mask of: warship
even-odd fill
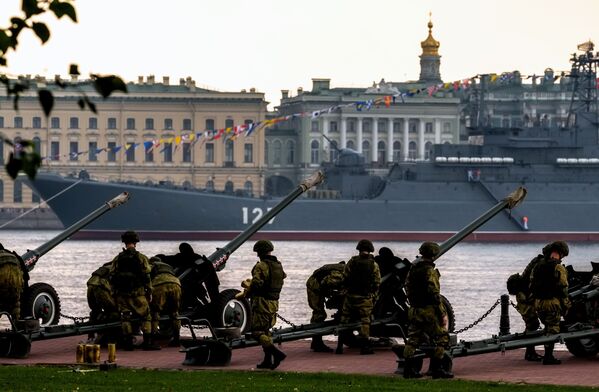
[[[572,68],[564,78],[568,87],[569,108],[562,121],[524,121],[518,126],[498,126],[487,119],[485,107],[489,77],[483,75],[470,93],[467,106],[472,112],[469,136],[478,143],[434,145],[427,161],[403,161],[393,164],[385,176],[371,175],[362,155],[349,149],[340,150],[336,162],[322,164],[327,179],[318,189],[297,200],[264,227],[255,237],[291,240],[353,240],[365,237],[375,240],[394,240],[409,241],[432,240],[442,241],[476,217],[476,212],[488,208],[513,189],[523,185],[528,191],[527,201],[516,211],[505,213],[484,225],[466,239],[480,241],[545,241],[555,239],[574,241],[599,241],[599,143],[597,113],[597,87],[596,70],[599,59],[589,41],[582,47],[582,53],[572,55]],[[116,232],[131,229],[138,231],[147,239],[186,239],[219,240],[232,238],[261,217],[278,202],[277,198],[256,198],[231,195],[203,190],[104,182],[65,177],[41,171],[31,185],[45,199],[65,226],[70,225],[100,202],[124,191],[132,195],[130,202],[116,214],[105,215],[77,234],[81,238],[116,238]]]

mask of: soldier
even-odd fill
[[[560,333],[560,317],[567,312],[570,306],[570,301],[568,295],[568,287],[567,272],[565,268],[561,263],[561,259],[565,257],[569,254],[569,249],[567,244],[562,241],[556,241],[543,247],[543,259],[532,269],[530,284],[530,288],[535,299],[535,308],[538,315],[545,328],[543,329],[547,335]],[[553,356],[554,343],[545,344],[545,353],[542,363],[545,365],[554,365],[559,364],[562,362]]]
[[[274,346],[271,336],[270,329],[275,325],[279,297],[286,275],[280,262],[271,253],[274,249],[273,243],[266,240],[258,240],[252,249],[257,253],[259,260],[253,268],[251,281],[247,289],[237,294],[236,298],[240,299],[246,296],[251,299],[252,319],[252,335],[262,346],[264,353],[264,360],[255,367],[262,369],[268,368],[274,370],[286,358],[285,354]]]
[[[164,263],[157,257],[153,257],[149,260],[152,267],[151,271],[152,285],[152,300],[150,304],[152,315],[152,335],[157,337],[160,317],[164,313],[168,313],[171,323],[172,333],[172,337],[169,343],[170,347],[178,347],[180,343],[180,333],[181,323],[179,319],[179,312],[181,301],[181,285],[172,267],[168,264]]]
[[[157,350],[161,348],[153,343],[151,335],[151,316],[149,306],[152,295],[152,287],[150,275],[151,270],[147,257],[136,250],[136,245],[139,241],[138,235],[133,231],[127,231],[120,236],[126,248],[112,261],[110,269],[110,280],[118,310],[120,312],[122,328],[124,336],[124,349],[128,351],[133,350],[133,332],[132,321],[133,317],[141,319],[143,336],[143,342],[142,349],[147,350]]]
[[[361,320],[361,325],[359,334],[361,347],[360,355],[374,354],[369,342],[370,332],[371,316],[375,299],[378,294],[378,290],[381,278],[379,268],[372,254],[374,247],[371,241],[364,239],[358,242],[356,248],[359,252],[358,256],[353,256],[346,265],[343,274],[344,278],[343,283],[346,293],[341,314],[340,323],[347,323],[353,318],[357,318]],[[343,354],[343,333],[339,337],[336,354]]]
[[[533,332],[538,330],[540,326],[540,322],[534,304],[534,299],[530,290],[530,279],[531,273],[536,264],[543,259],[543,255],[538,255],[529,262],[522,274],[516,274],[509,276],[507,284],[508,292],[516,296],[517,306],[516,308],[525,323],[525,332]],[[525,360],[530,361],[540,361],[544,358],[536,352],[534,346],[527,346],[525,353]]]
[[[327,264],[315,270],[306,282],[307,290],[308,303],[312,311],[311,323],[316,323],[325,322],[327,315],[325,308],[325,302],[327,298],[332,296],[334,292],[338,291],[342,288],[343,278],[343,271],[346,263],[343,260],[342,262],[333,264]],[[323,343],[322,336],[316,336],[312,338],[311,349],[316,352],[331,352],[334,350]]]
[[[0,243],[0,311],[6,311],[11,314],[14,321],[19,320],[21,308],[20,299],[22,293],[27,286],[29,275],[22,259],[17,254],[6,249]]]
[[[119,319],[118,310],[113,295],[109,277],[111,262],[107,262],[92,273],[92,275],[87,282],[87,300],[90,311],[90,323],[94,323],[102,321],[110,321]],[[94,340],[95,334],[91,332],[88,336],[90,341]]]
[[[408,312],[408,338],[404,350],[405,365],[404,372],[404,378],[419,378],[423,376],[420,372],[422,365],[422,359],[414,359],[415,350],[424,345],[434,347],[431,357],[431,372],[433,378],[452,378],[453,374],[449,370],[451,366],[451,358],[444,352],[449,346],[449,336],[446,326],[448,322],[447,312],[441,300],[439,277],[440,273],[435,267],[434,260],[440,251],[439,245],[433,242],[424,242],[419,249],[421,257],[416,260],[408,273],[406,281],[406,291],[411,306]],[[444,367],[444,358],[447,362]]]

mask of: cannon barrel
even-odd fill
[[[501,211],[506,208],[512,209],[522,202],[527,194],[527,189],[520,187],[505,198],[462,229],[441,244],[440,245],[440,251],[436,258],[437,259],[470,234],[489,220]]]
[[[214,266],[217,271],[223,270],[230,255],[236,250],[269,221],[298,197],[307,190],[321,183],[325,176],[321,171],[317,171],[308,178],[302,181],[294,190],[271,209],[265,213],[262,217],[239,234],[222,248],[218,248],[215,252],[208,256],[207,258]],[[179,277],[180,280],[190,273],[190,269],[186,269]],[[195,264],[200,264],[205,261],[199,258]]]
[[[108,211],[121,205],[128,201],[129,197],[129,193],[123,192],[100,207],[66,229],[50,240],[33,250],[28,250],[25,254],[21,256],[28,271],[31,271],[35,266],[40,257],[68,238],[76,232],[101,216]]]

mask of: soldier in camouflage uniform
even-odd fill
[[[262,346],[264,353],[264,359],[256,368],[264,369],[268,368],[273,370],[279,366],[280,362],[286,358],[285,354],[273,345],[270,329],[276,324],[276,313],[278,309],[278,300],[286,275],[280,262],[271,253],[274,249],[273,243],[266,240],[260,240],[255,243],[253,249],[260,259],[252,269],[252,278],[248,288],[244,291],[237,294],[236,298],[240,299],[246,296],[251,299],[252,319],[252,335]]]
[[[143,342],[142,349],[147,350],[156,350],[161,348],[153,343],[151,335],[151,317],[149,305],[152,295],[152,287],[150,275],[151,270],[147,257],[136,250],[136,245],[139,241],[138,235],[133,231],[127,231],[120,236],[126,248],[115,257],[110,266],[110,280],[118,310],[121,317],[121,322],[124,338],[124,350],[133,350],[133,333],[132,318],[141,319],[141,327],[143,334]]]
[[[308,304],[312,310],[311,323],[316,323],[325,322],[327,315],[325,308],[325,303],[327,298],[332,296],[334,292],[341,290],[343,281],[343,271],[345,266],[345,262],[331,264],[327,264],[315,270],[306,282],[307,290]],[[322,336],[316,336],[312,338],[311,349],[316,352],[331,352],[334,350],[323,343]]]
[[[372,254],[374,247],[371,241],[363,239],[358,242],[356,248],[359,252],[358,256],[353,256],[346,265],[343,272],[344,278],[343,285],[346,291],[346,294],[342,309],[340,320],[341,324],[347,323],[353,319],[358,319],[362,322],[359,334],[361,347],[360,355],[374,354],[369,342],[370,332],[371,316],[375,300],[378,294],[381,278],[379,268]],[[342,333],[339,337],[336,354],[343,354],[343,345],[344,337]]]
[[[532,269],[530,284],[530,288],[535,299],[535,308],[543,325],[546,335],[560,333],[560,324],[561,316],[565,314],[570,307],[570,301],[568,295],[568,280],[566,268],[561,264],[561,259],[569,254],[569,249],[567,244],[562,241],[556,241],[546,246],[543,250],[543,259]],[[561,364],[561,361],[553,356],[554,343],[545,344],[545,353],[542,363],[545,365]]]
[[[21,304],[20,299],[22,293],[27,286],[29,275],[22,259],[15,252],[7,251],[0,243],[0,311],[7,311],[15,321],[20,319]]]
[[[179,312],[181,301],[181,285],[179,280],[175,275],[173,268],[168,264],[162,262],[160,258],[153,257],[149,260],[152,267],[151,273],[152,283],[152,300],[150,304],[152,315],[152,332],[153,336],[158,336],[159,322],[161,314],[168,314],[171,321],[172,336],[168,346],[175,347],[179,347],[179,343],[181,323],[179,319]]]
[[[103,265],[93,272],[91,277],[87,282],[87,300],[90,311],[90,323],[103,322],[118,320],[119,314],[113,295],[109,278],[111,261]],[[95,338],[95,333],[90,333],[87,337],[91,340]]]
[[[439,277],[440,273],[435,267],[434,260],[440,251],[439,245],[433,242],[424,242],[419,249],[421,257],[415,261],[407,276],[405,288],[411,306],[408,312],[409,325],[408,330],[408,338],[404,350],[405,365],[404,378],[422,378],[420,371],[422,366],[422,359],[414,359],[416,349],[425,345],[434,348],[431,354],[431,372],[433,378],[452,378],[453,374],[449,370],[451,366],[451,358],[446,355],[446,350],[449,346],[449,337],[447,329],[447,312],[441,300]],[[444,367],[443,360],[447,361]]]

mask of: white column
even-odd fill
[[[394,126],[393,122],[394,118],[390,117],[388,120],[387,141],[387,162],[389,163],[393,161],[393,126]]]
[[[441,122],[439,119],[435,119],[434,122],[435,140],[435,144],[440,144],[441,142]]]
[[[402,151],[403,159],[404,161],[408,159],[409,155],[409,118],[404,118],[403,121],[404,121],[403,126],[403,134]]]
[[[426,122],[422,119],[419,120],[418,139],[418,159],[424,159],[425,154],[424,143],[425,123]]]
[[[372,155],[371,160],[372,162],[376,162],[378,158],[378,118],[373,118],[372,139],[372,146],[371,151]]]
[[[340,148],[342,149],[346,148],[347,144],[347,118],[342,115],[341,122],[341,133]]]
[[[322,157],[322,161],[327,162],[329,161],[329,144],[328,140],[324,137],[322,137],[322,149],[324,156]],[[323,117],[321,121],[322,121],[322,133],[323,135],[328,137],[329,129],[329,120],[327,117]]]
[[[363,121],[362,117],[358,117],[357,120],[357,138],[356,142],[357,152],[362,153],[363,151],[362,147],[363,131]]]

